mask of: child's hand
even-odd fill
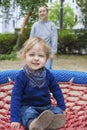
[[[21,124],[17,122],[12,122],[11,125],[12,128],[18,130],[20,128]]]
[[[63,111],[63,114],[66,115],[66,111]]]

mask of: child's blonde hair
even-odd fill
[[[50,48],[45,41],[46,40],[41,39],[43,38],[38,37],[34,37],[29,39],[24,43],[22,50],[21,48],[19,55],[19,56],[23,58],[25,58],[26,53],[35,45],[39,43],[44,47],[44,50],[46,54],[46,56],[47,60],[50,56]]]

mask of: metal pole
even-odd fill
[[[63,27],[63,1],[65,0],[60,0],[60,29],[64,28]]]

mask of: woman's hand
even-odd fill
[[[50,58],[54,59],[53,58],[55,57],[55,54],[53,52],[50,56]]]
[[[19,129],[21,125],[19,122],[12,122],[11,124],[11,128],[12,128],[16,130],[20,130]]]

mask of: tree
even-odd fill
[[[28,21],[28,20],[31,15],[31,13],[34,18],[35,19],[36,19],[35,15],[36,17],[36,12],[38,11],[36,11],[38,6],[45,5],[47,4],[45,3],[49,1],[45,0],[44,1],[42,0],[31,0],[33,1],[27,0],[12,0],[14,1],[8,0],[4,0],[1,2],[1,6],[4,7],[7,11],[8,9],[8,16],[9,14],[9,10],[11,2],[13,2],[13,5],[16,6],[20,7],[20,16],[25,17],[24,21],[23,22],[22,26],[18,35],[17,44],[16,43],[16,48],[18,51],[21,47],[21,40],[24,30],[25,26]],[[32,19],[33,21],[33,18]]]
[[[27,0],[1,0],[1,1],[0,5],[4,7],[4,8],[8,8],[9,9],[12,2],[13,7],[14,6],[19,6],[20,8],[20,15],[25,16],[25,14],[29,12],[29,10],[31,10],[32,6],[34,8],[33,13],[35,13],[35,9],[36,10],[38,6],[43,5],[47,5],[45,4],[49,1],[47,0],[42,1],[44,0],[31,0],[33,1]]]
[[[75,24],[76,23],[74,19],[74,13],[72,9],[66,4],[64,4],[63,7],[63,13],[64,11],[63,16],[63,29],[71,29]],[[49,19],[51,19],[59,28],[60,11],[60,4],[58,2],[54,2],[56,3],[51,4],[49,10],[49,16],[48,14]]]
[[[83,16],[83,23],[85,27],[86,30],[87,28],[87,0],[76,0],[76,1],[80,8],[82,12]]]

